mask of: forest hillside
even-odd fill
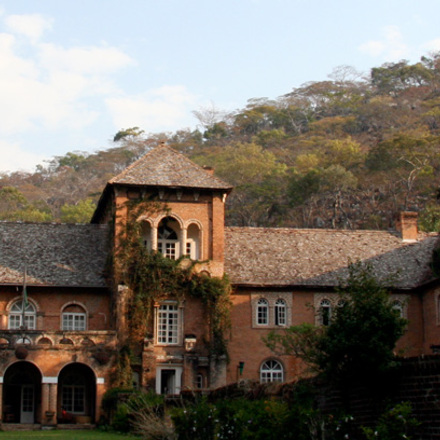
[[[193,111],[200,123],[197,130],[185,129],[170,133],[147,134],[139,127],[125,128],[115,134],[113,147],[90,154],[80,151],[71,152],[38,166],[34,173],[18,172],[0,175],[0,220],[83,222],[89,221],[100,194],[108,180],[161,141],[165,142],[201,165],[214,167],[217,175],[235,187],[227,202],[227,225],[247,226],[386,229],[392,226],[394,214],[403,210],[418,211],[420,227],[425,230],[440,230],[440,207],[437,199],[440,173],[440,53],[424,56],[415,65],[403,60],[373,68],[367,77],[360,76],[353,68],[346,66],[336,68],[327,81],[307,83],[276,99],[250,98],[246,107],[229,113],[222,112],[213,107]]]

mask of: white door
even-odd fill
[[[21,404],[20,423],[25,423],[34,424],[34,385],[23,385],[21,388]]]
[[[167,367],[159,367],[156,371],[156,390],[157,394],[179,394],[181,390],[182,367],[169,368]]]

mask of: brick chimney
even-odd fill
[[[399,213],[396,220],[396,228],[398,232],[400,232],[403,241],[416,241],[418,237],[418,223],[417,225],[418,217],[418,213],[416,212],[404,211]]]
[[[213,167],[205,166],[203,167],[205,171],[209,173],[210,175],[214,175],[214,169]]]

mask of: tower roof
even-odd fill
[[[161,145],[153,149],[128,167],[121,173],[107,183],[112,184],[141,185],[147,186],[180,187],[208,189],[231,190],[232,186],[224,182],[213,175],[208,171],[193,162],[180,153],[174,150],[165,144]]]

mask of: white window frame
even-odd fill
[[[179,242],[174,240],[170,240],[160,239],[158,241],[158,251],[163,254],[163,256],[170,259],[175,260],[179,257]]]
[[[331,322],[332,312],[332,304],[330,300],[325,298],[320,301],[319,312],[321,325],[325,326],[329,326]]]
[[[185,254],[192,260],[197,260],[198,258],[198,243],[193,239],[187,239],[186,244]]]
[[[8,315],[8,329],[13,330],[18,330],[22,328],[23,324],[23,300],[19,300],[14,302],[10,308]],[[26,329],[31,330],[36,330],[36,310],[35,305],[28,301],[25,309],[24,316],[24,321]]]
[[[252,316],[252,328],[259,329],[257,328],[264,329],[271,328],[275,329],[292,325],[292,310],[294,298],[292,292],[284,292],[267,291],[259,293],[250,292],[251,299],[250,304]],[[261,312],[259,316],[259,306],[263,306],[260,302],[262,299],[267,301],[267,322],[263,324]],[[282,318],[280,322],[279,308],[283,308],[281,302],[284,302],[285,311],[284,312],[284,325]]]
[[[257,325],[266,326],[270,325],[269,324],[269,304],[268,300],[264,298],[260,298],[257,303],[256,312],[256,321]]]
[[[62,330],[67,331],[87,331],[87,318],[86,313],[82,312],[62,312]]]
[[[260,368],[260,383],[277,382],[284,382],[284,368],[282,364],[278,361],[274,359],[271,359],[264,361]]]
[[[181,256],[181,252],[179,239],[179,235],[180,231],[177,231],[170,227],[165,224],[157,229],[157,250],[162,253],[164,257],[169,258],[175,260]],[[177,238],[168,238],[173,235]],[[162,233],[159,232],[162,227],[163,229]]]
[[[285,300],[281,298],[278,298],[275,303],[274,315],[275,325],[283,327],[287,325],[287,305]]]
[[[159,345],[181,345],[181,340],[182,314],[181,309],[177,303],[160,303],[156,309],[156,343]]]
[[[401,300],[396,299],[392,301],[392,309],[397,311],[399,315],[399,317],[403,318],[404,316],[404,305]]]

